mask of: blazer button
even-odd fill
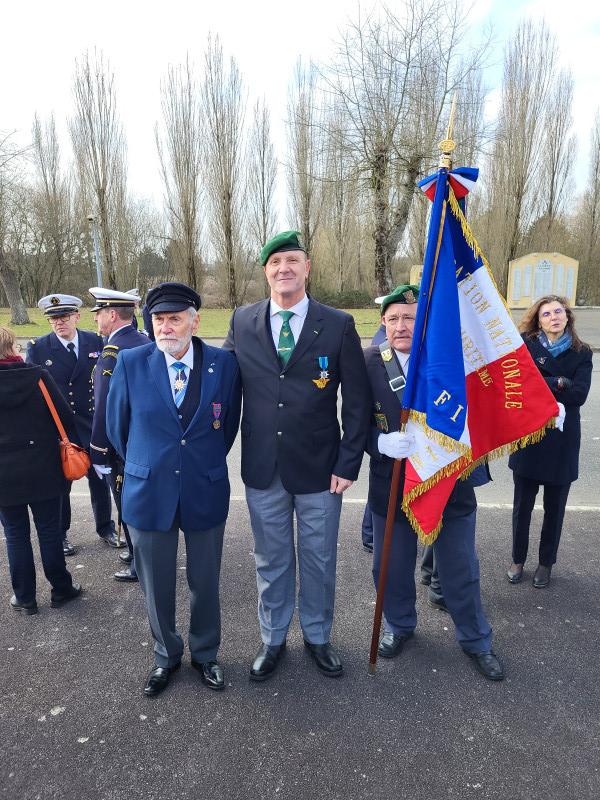
[[[278,402],[278,407],[281,408],[285,405],[284,404],[280,402],[279,404]]]
[[[175,470],[175,474],[178,475],[180,474],[180,471],[179,470]]]
[[[284,379],[285,375],[284,377],[284,374],[280,374],[279,377],[280,379]]]
[[[282,432],[280,431],[278,431],[277,433],[278,434],[276,435],[281,437],[282,436]]]
[[[70,397],[71,396],[73,395],[73,392],[72,391],[68,393]]]
[[[32,444],[36,443],[32,440],[30,440],[29,443],[30,445],[34,445]]]
[[[181,440],[181,445],[186,445],[186,440],[184,439]]]

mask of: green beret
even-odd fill
[[[394,303],[411,304],[418,302],[419,292],[419,287],[415,285],[404,284],[397,287],[388,295],[381,300],[381,315],[384,314],[388,306]]]
[[[300,250],[306,253],[306,249],[299,241],[300,231],[291,230],[279,233],[268,241],[263,247],[260,253],[260,264],[264,267],[271,255],[277,252]]]

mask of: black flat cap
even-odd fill
[[[184,284],[175,282],[166,282],[158,285],[150,290],[147,295],[146,302],[146,306],[150,314],[181,311],[190,308],[197,310],[201,307],[201,299],[199,294],[190,287]]]

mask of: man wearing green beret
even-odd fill
[[[242,471],[254,538],[259,602],[258,611],[262,643],[249,673],[252,680],[261,681],[271,677],[285,649],[287,633],[296,605],[296,557],[299,569],[298,609],[304,642],[320,671],[331,678],[343,674],[342,661],[329,641],[333,618],[338,527],[343,493],[358,476],[368,427],[369,391],[360,341],[351,315],[319,303],[305,293],[310,261],[296,231],[284,231],[266,243],[259,256],[271,291],[270,298],[235,310],[224,347],[235,351],[241,372],[243,388],[242,449]],[[341,436],[336,404],[341,391]],[[294,543],[294,514],[297,531]]]

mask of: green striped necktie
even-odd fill
[[[294,337],[289,323],[290,319],[295,313],[291,311],[283,310],[277,312],[283,321],[279,337],[279,341],[277,351],[280,359],[283,366],[286,366],[291,356],[295,346]]]

